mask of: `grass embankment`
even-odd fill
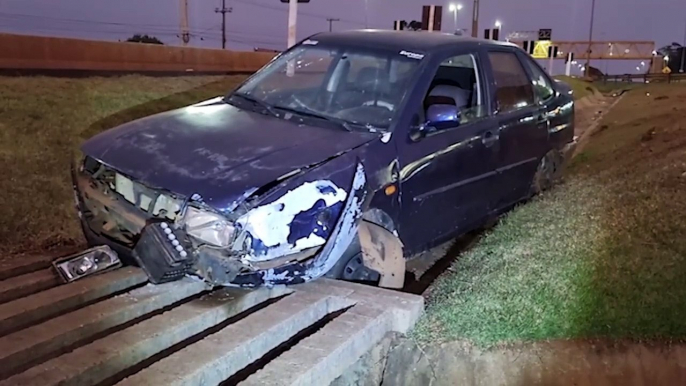
[[[76,79],[41,77],[0,77],[0,169],[2,173],[0,188],[3,194],[0,222],[0,253],[6,253],[80,243],[81,236],[73,203],[69,172],[72,151],[85,139],[101,131],[144,116],[190,104],[229,92],[243,77],[202,76],[163,78],[139,76],[125,76],[114,78],[92,78]]]
[[[593,93],[598,91],[594,84],[586,81],[582,79],[565,76],[555,76],[555,78],[566,83],[571,87],[574,92],[574,96],[577,100],[587,96],[592,95]]]
[[[465,340],[484,346],[516,341],[576,338],[686,339],[686,196],[686,88],[675,85],[654,85],[630,93],[607,115],[587,146],[572,162],[566,183],[510,213],[472,249],[466,252],[436,284],[431,293],[426,315],[416,329],[417,338],[426,343],[453,340]]]

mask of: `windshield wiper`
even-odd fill
[[[349,132],[353,131],[351,123],[345,120],[325,115],[320,113],[313,110],[305,110],[276,105],[275,108],[287,111],[288,112],[303,116],[311,117],[323,120],[337,124],[344,129]]]
[[[280,118],[279,113],[275,110],[273,106],[268,103],[264,101],[244,93],[235,92],[230,96],[237,96],[252,103],[261,107],[274,117]]]

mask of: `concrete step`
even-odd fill
[[[0,281],[0,304],[44,290],[50,288],[59,284],[59,279],[53,271],[49,269],[45,269],[39,271],[25,274]]]
[[[146,284],[145,275],[135,267],[122,269],[45,290],[0,305],[0,386],[19,385],[214,385],[223,384],[328,385],[391,331],[408,332],[423,310],[423,299],[417,296],[355,284],[323,279],[303,285],[250,290],[233,288],[210,289],[202,282],[192,278],[161,285]]]

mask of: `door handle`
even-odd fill
[[[499,135],[491,131],[486,131],[482,136],[482,143],[487,147],[489,147],[499,140]]]

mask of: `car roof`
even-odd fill
[[[480,46],[494,46],[517,47],[511,43],[465,37],[447,33],[422,31],[404,31],[363,29],[337,32],[324,32],[313,35],[309,38],[325,44],[367,47],[383,49],[418,51],[429,54],[434,51],[440,51],[447,48],[466,48]]]

